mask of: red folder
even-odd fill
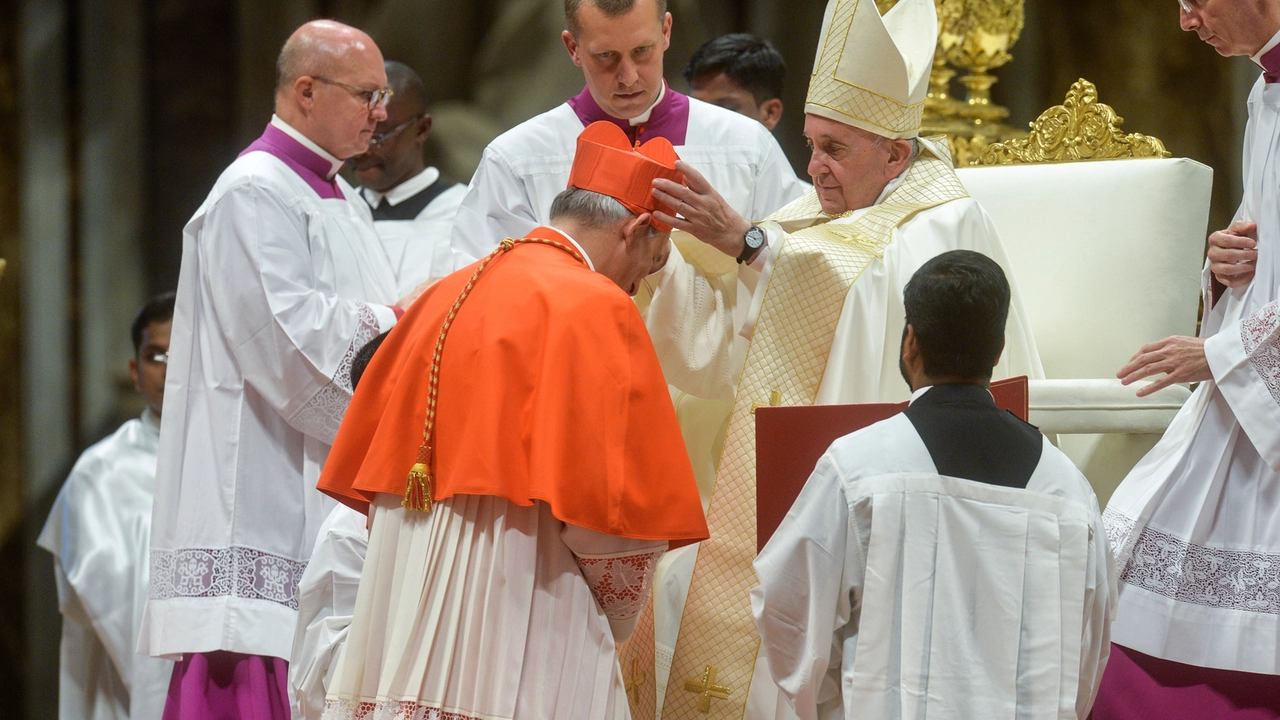
[[[759,406],[755,412],[757,465],[757,550],[761,549],[779,525],[794,502],[821,456],[836,439],[893,416],[904,410],[907,402],[801,406]],[[1009,410],[1025,421],[1029,412],[1028,379],[1025,375],[991,383],[991,391],[998,407]]]

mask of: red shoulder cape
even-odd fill
[[[645,326],[631,299],[605,276],[591,271],[563,250],[546,245],[520,244],[492,261],[463,304],[448,334],[441,363],[434,449],[433,499],[438,501],[460,494],[499,496],[524,507],[543,500],[559,520],[599,532],[636,539],[668,540],[673,548],[709,537],[694,477],[666,384]],[[321,491],[364,513],[375,492],[402,496],[423,435],[430,363],[445,316],[476,269],[474,265],[444,278],[414,303],[375,354],[346,413],[318,485]],[[529,236],[566,242],[558,232],[540,227]]]

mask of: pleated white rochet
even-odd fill
[[[542,501],[526,508],[492,496],[459,496],[437,503],[430,513],[404,510],[398,497],[378,494],[371,507],[372,523],[369,552],[357,597],[355,618],[329,688],[325,719],[444,718],[451,720],[526,718],[629,718],[630,714],[609,621],[580,570],[578,557],[641,557],[651,580],[653,564],[667,543],[612,537],[562,523]],[[647,596],[649,581],[640,584]]]

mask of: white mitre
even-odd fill
[[[857,127],[888,138],[898,139],[918,136],[937,37],[938,26],[934,0],[901,0],[882,18],[874,0],[830,0],[827,6],[804,112]]]

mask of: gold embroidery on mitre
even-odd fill
[[[851,220],[822,215],[815,198],[806,196],[770,219],[807,226],[785,237],[765,294],[736,396],[707,517],[711,538],[701,543],[682,619],[663,711],[664,720],[699,720],[706,712],[717,718],[743,718],[760,642],[751,613],[749,594],[757,579],[751,564],[756,554],[756,512],[754,422],[750,413],[753,400],[778,392],[785,405],[810,405],[815,402],[844,302],[854,282],[891,242],[893,230],[920,211],[967,196],[949,161],[935,156],[929,146],[911,166],[901,185],[884,201]],[[685,688],[684,679],[703,673],[707,657],[717,657],[716,682],[735,691],[703,712],[690,694],[672,691]],[[633,653],[654,643],[652,635],[640,636],[641,627],[652,633],[652,603],[624,652]],[[802,208],[818,208],[818,217],[803,218]],[[647,706],[640,720],[652,717]]]
[[[715,684],[718,668],[714,665],[707,665],[700,679],[686,679],[685,684],[685,691],[697,694],[697,708],[700,713],[709,714],[711,709],[711,704],[713,699],[727,700],[732,691],[728,686]]]
[[[822,40],[811,77],[805,103],[805,112],[817,114],[830,119],[860,126],[872,132],[902,137],[911,136],[918,133],[923,121],[924,101],[912,103],[890,97],[857,84],[837,77],[859,3],[866,0],[830,0],[834,5],[830,24],[823,29],[827,31]],[[874,58],[867,58],[868,63],[876,62]],[[872,9],[878,15],[880,10]]]

